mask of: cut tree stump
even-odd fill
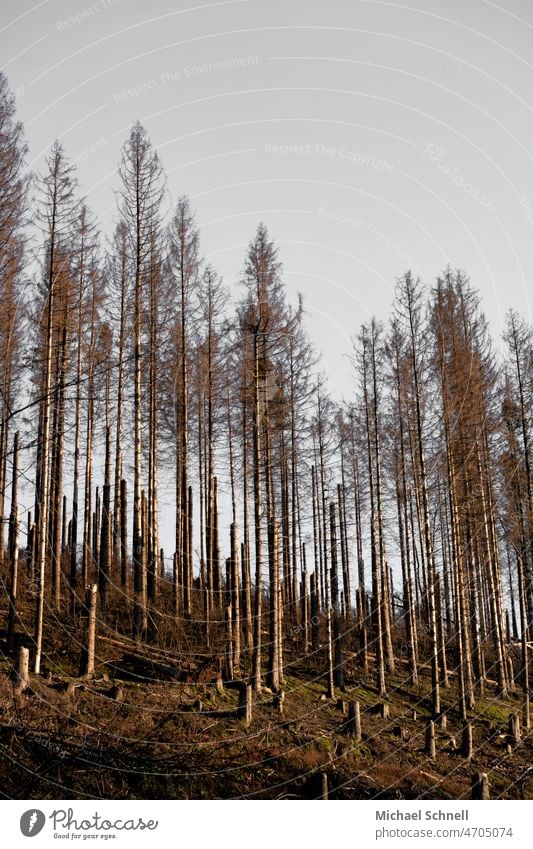
[[[473,750],[472,725],[468,721],[463,724],[461,753],[466,760],[470,760],[472,756]]]
[[[328,778],[326,773],[321,773],[321,800],[328,800],[329,796],[328,795]]]
[[[280,690],[280,692],[274,696],[273,701],[273,705],[279,714],[283,715],[284,710],[284,706],[285,694],[284,690]]]
[[[520,718],[518,714],[509,714],[508,730],[509,742],[513,745],[517,745],[521,742],[520,722]]]
[[[471,798],[474,800],[490,800],[490,795],[489,782],[487,773],[475,773],[472,777],[472,789]]]
[[[66,696],[69,698],[73,699],[75,695],[79,685],[75,682],[71,681],[67,683],[66,690]]]
[[[401,742],[407,742],[410,737],[409,730],[401,726],[395,726],[393,729],[393,735],[399,738]]]
[[[358,701],[354,702],[350,702],[348,708],[348,716],[347,727],[348,735],[357,742],[360,742],[362,738],[361,722],[360,717],[360,705]]]
[[[109,692],[109,697],[118,702],[121,702],[123,699],[123,692],[122,688],[118,685],[113,685]]]
[[[80,664],[80,675],[86,678],[90,678],[94,676],[95,662],[96,622],[96,613],[98,585],[95,583],[88,586],[86,590],[86,595],[85,604],[88,614],[86,632],[86,642],[82,649]]]
[[[250,725],[252,721],[253,708],[252,695],[252,688],[251,684],[243,682],[239,682],[238,692],[239,694],[237,713],[238,718],[244,720],[246,726]]]
[[[435,735],[435,724],[432,720],[426,725],[425,747],[425,751],[428,756],[431,760],[434,760],[436,756]]]
[[[23,693],[29,685],[29,651],[27,648],[20,646],[18,654],[15,675],[15,692],[19,694]]]

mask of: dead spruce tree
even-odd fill
[[[387,609],[386,578],[381,471],[382,466],[381,445],[381,383],[380,370],[382,335],[382,328],[373,319],[369,326],[363,325],[359,337],[359,346],[356,353],[362,391],[364,416],[366,428],[368,484],[370,508],[370,519],[372,590],[372,597],[374,628],[373,641],[375,646],[377,690],[380,698],[386,697],[387,693],[385,674],[386,664],[390,665],[390,655],[387,646],[391,646],[390,619]]]
[[[449,271],[437,283],[432,306],[432,324],[435,340],[434,366],[440,382],[450,521],[450,543],[454,565],[454,601],[457,630],[458,669],[461,711],[464,717],[474,706],[474,687],[482,696],[487,675],[486,641],[492,642],[493,654],[491,665],[495,670],[501,696],[507,693],[507,681],[502,586],[499,546],[496,528],[492,447],[495,374],[491,349],[483,316],[480,312],[478,297],[462,274]]]
[[[22,276],[25,258],[25,243],[23,229],[26,208],[27,180],[24,171],[26,148],[22,125],[16,120],[14,95],[10,92],[5,75],[0,71],[0,302],[2,306],[0,322],[0,517],[5,515],[6,475],[10,424],[16,400],[20,370],[17,353],[20,349],[23,312],[22,308]],[[4,556],[4,523],[0,521],[0,566]]]
[[[74,289],[73,326],[74,365],[72,363],[74,403],[74,440],[73,451],[74,461],[72,491],[72,511],[69,548],[69,582],[71,597],[71,608],[74,610],[78,587],[78,550],[79,532],[81,453],[83,381],[86,375],[86,362],[85,358],[88,327],[87,316],[91,314],[92,285],[98,268],[98,241],[95,223],[86,204],[82,202],[75,226],[72,271]]]
[[[133,126],[123,147],[119,169],[121,188],[119,196],[119,212],[128,229],[128,238],[131,254],[131,269],[134,306],[133,323],[133,441],[134,469],[132,551],[134,582],[134,632],[137,640],[145,639],[147,631],[147,609],[146,541],[143,537],[142,505],[141,500],[142,478],[142,433],[143,305],[148,292],[152,253],[152,241],[160,226],[160,210],[164,187],[162,167],[144,128],[137,122]]]
[[[177,611],[182,610],[186,617],[191,618],[193,607],[193,576],[191,524],[189,489],[189,423],[190,369],[189,356],[191,329],[192,297],[200,275],[199,234],[188,198],[183,196],[179,199],[169,226],[169,266],[175,287],[175,307],[177,316],[174,331],[175,357],[173,367],[175,386],[176,492],[176,559],[175,596]],[[214,471],[210,469],[207,525],[211,536],[207,557],[213,569],[214,533]],[[215,570],[215,584],[220,588],[219,570]]]
[[[54,319],[60,274],[65,274],[64,264],[69,260],[72,236],[72,222],[75,216],[75,183],[73,169],[67,162],[62,146],[56,141],[47,160],[47,169],[38,182],[40,193],[40,213],[44,234],[43,291],[43,330],[44,334],[43,357],[39,361],[39,374],[37,388],[40,402],[35,503],[35,552],[34,569],[37,587],[34,637],[35,645],[34,672],[40,673],[42,649],[46,566],[50,559],[48,530],[50,510],[50,475],[52,427],[51,423],[54,338]]]
[[[238,320],[242,341],[243,356],[247,358],[248,366],[242,372],[246,382],[242,389],[246,402],[252,439],[255,558],[255,580],[252,678],[256,693],[261,686],[263,554],[264,525],[266,521],[269,576],[269,657],[267,679],[272,689],[278,690],[282,679],[281,612],[278,501],[279,483],[276,479],[274,458],[278,456],[282,399],[284,339],[293,332],[299,320],[299,312],[288,311],[277,251],[269,237],[265,226],[261,224],[248,248],[243,279],[246,295],[238,310]]]
[[[417,494],[420,506],[420,521],[421,549],[426,567],[426,578],[425,593],[427,601],[427,613],[430,647],[432,678],[432,711],[435,719],[440,713],[440,683],[436,599],[436,570],[430,512],[429,476],[427,466],[424,423],[425,404],[424,389],[424,372],[427,356],[422,344],[422,340],[427,331],[422,321],[422,292],[420,283],[414,280],[409,272],[397,282],[395,310],[399,325],[405,334],[408,369],[407,376],[413,414],[413,431],[412,464],[417,470]]]
[[[133,278],[131,268],[132,259],[128,241],[128,227],[124,221],[120,221],[115,228],[111,245],[106,260],[105,273],[108,284],[108,300],[113,331],[114,349],[113,353],[115,373],[114,385],[116,390],[115,425],[114,479],[112,537],[112,570],[116,576],[120,575],[120,586],[126,592],[128,588],[128,562],[127,529],[123,520],[124,507],[123,496],[125,482],[123,478],[124,451],[123,447],[124,433],[124,412],[127,399],[125,395],[127,351],[127,339],[132,329],[132,289]]]

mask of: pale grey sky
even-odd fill
[[[465,268],[484,295],[484,305],[494,332],[499,334],[504,313],[511,304],[531,319],[528,285],[532,278],[533,194],[533,11],[525,0],[461,0],[415,0],[410,4],[384,0],[289,1],[203,0],[98,0],[94,3],[60,0],[3,0],[0,15],[1,63],[18,95],[19,116],[25,122],[32,166],[38,169],[51,142],[58,136],[78,165],[81,185],[107,232],[115,216],[116,163],[130,123],[138,118],[145,124],[167,170],[171,195],[190,194],[202,226],[203,250],[229,281],[239,276],[245,247],[262,218],[281,247],[289,293],[304,292],[310,333],[324,355],[336,392],[349,391],[350,367],[343,356],[350,348],[349,338],[370,313],[386,316],[395,277],[411,265],[429,282],[448,262]]]
[[[145,124],[166,168],[171,195],[189,194],[198,213],[204,252],[229,282],[238,280],[246,247],[261,219],[281,248],[289,294],[304,293],[309,333],[322,353],[336,396],[351,394],[350,338],[370,314],[387,317],[395,278],[411,266],[429,283],[449,263],[465,268],[481,292],[494,335],[500,334],[504,313],[511,304],[532,320],[528,290],[533,274],[533,150],[533,10],[525,0],[412,0],[411,4],[382,0],[270,0],[178,0],[98,0],[94,3],[62,0],[3,0],[0,11],[0,62],[18,96],[19,117],[25,122],[32,167],[38,170],[53,139],[59,137],[78,166],[81,184],[106,233],[111,231],[115,214],[116,165],[131,122],[138,118]],[[163,543],[172,549],[171,523]]]

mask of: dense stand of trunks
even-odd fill
[[[201,654],[222,653],[227,676],[280,692],[289,664],[320,671],[328,696],[346,687],[345,660],[347,653],[364,673],[373,674],[381,698],[398,671],[415,685],[429,668],[431,713],[441,713],[441,690],[456,680],[460,714],[465,718],[489,686],[504,696],[520,685],[529,724],[529,640],[533,622],[532,331],[515,312],[509,312],[503,353],[495,353],[475,291],[462,272],[448,269],[428,288],[407,273],[399,279],[389,321],[354,326],[353,362],[356,387],[349,402],[333,402],[306,330],[303,300],[289,303],[277,250],[262,223],[248,247],[240,285],[231,298],[223,280],[202,257],[199,232],[188,198],[180,197],[167,222],[162,215],[165,173],[142,125],[133,125],[118,166],[116,227],[106,250],[61,144],[53,145],[43,173],[34,179],[36,199],[30,210],[23,134],[5,78],[0,76],[0,549],[8,650],[14,650],[21,627],[33,633],[32,669],[40,672],[49,611],[71,617],[72,627],[85,607],[85,587],[97,584],[99,622],[109,628],[129,629],[135,641]],[[33,594],[34,623],[21,622],[16,599],[22,585]],[[174,551],[161,550],[161,522],[174,523]],[[20,513],[21,486],[33,510]],[[174,496],[160,505],[161,480]]]

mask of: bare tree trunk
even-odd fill
[[[260,405],[259,388],[259,341],[257,333],[254,337],[254,373],[253,438],[254,498],[254,524],[255,546],[255,583],[253,648],[252,671],[252,681],[254,690],[257,694],[261,689],[262,599],[262,474],[262,451]]]
[[[378,541],[375,474],[375,457],[373,447],[373,435],[370,411],[370,401],[368,391],[368,335],[366,331],[362,339],[362,379],[366,430],[370,504],[370,526],[372,570],[372,583],[375,641],[377,690],[380,698],[385,698],[387,694],[385,679],[385,663],[383,639],[385,630],[383,612],[382,570],[380,564],[380,547]],[[374,423],[375,425],[377,407],[375,405],[374,414]]]
[[[26,647],[20,646],[17,661],[17,666],[15,676],[15,692],[21,694],[28,688],[30,680],[29,671],[29,651]]]
[[[86,640],[82,652],[80,667],[80,674],[87,678],[93,677],[95,668],[96,623],[97,595],[98,588],[97,584],[92,584],[87,587],[85,603],[87,614]]]
[[[240,597],[239,574],[238,545],[237,532],[236,526],[233,522],[230,528],[231,550],[231,581],[232,603],[232,622],[233,644],[233,661],[234,675],[239,670],[241,646],[240,637],[241,630],[240,613]]]
[[[124,388],[124,357],[126,334],[127,237],[126,228],[122,225],[118,231],[120,272],[120,298],[118,344],[117,361],[117,385],[114,473],[113,523],[112,528],[112,569],[115,574],[120,574],[120,581],[122,590],[127,593],[127,567],[125,570],[122,548],[127,533],[122,524],[123,517],[122,502],[122,479],[123,469],[122,444],[123,422]]]
[[[19,553],[19,527],[18,504],[18,459],[19,449],[18,445],[19,435],[16,431],[13,443],[13,454],[11,500],[11,510],[10,514],[8,548],[10,568],[9,593],[9,607],[6,639],[8,651],[13,651],[15,643],[15,632],[18,618],[17,609],[17,600]]]
[[[62,574],[61,537],[60,533],[62,512],[62,482],[64,439],[65,393],[65,380],[67,365],[67,323],[69,319],[68,304],[63,307],[61,338],[58,355],[58,371],[54,425],[53,431],[54,435],[53,461],[51,465],[51,472],[52,478],[50,484],[52,496],[51,531],[52,581],[53,591],[53,601],[55,608],[59,611],[61,607],[61,580]],[[64,293],[63,297],[66,303],[67,297]]]
[[[337,486],[339,517],[339,531],[341,555],[345,607],[345,618],[349,618],[349,614],[351,609],[351,590],[350,573],[346,519],[345,489],[344,476],[344,464],[342,464],[342,483]]]
[[[134,474],[132,552],[134,577],[134,604],[133,611],[135,640],[142,641],[146,636],[143,630],[143,622],[145,618],[143,587],[144,540],[142,534],[141,475],[142,449],[142,421],[141,376],[142,364],[141,341],[141,329],[142,245],[141,241],[142,237],[140,214],[141,200],[137,192],[136,232],[135,284],[134,295]]]
[[[269,539],[269,582],[270,586],[269,637],[269,651],[268,668],[266,681],[269,688],[275,693],[279,693],[282,674],[280,664],[280,642],[279,638],[281,610],[280,599],[279,532],[277,520],[271,516],[268,529]]]
[[[345,682],[340,625],[339,598],[338,562],[337,549],[336,520],[335,502],[330,502],[330,533],[331,555],[331,600],[332,604],[333,620],[334,666],[334,683],[343,693],[345,690]]]
[[[120,564],[121,586],[126,592],[128,587],[128,560],[127,537],[127,483],[125,479],[120,480]]]
[[[110,379],[108,370],[106,377],[106,386],[105,417],[106,421],[105,430],[105,465],[102,508],[100,545],[99,556],[98,584],[100,599],[100,609],[102,620],[106,621],[109,580],[111,569],[111,476],[111,429],[109,403]]]
[[[48,292],[45,363],[42,396],[42,415],[40,437],[41,446],[40,467],[40,491],[37,496],[39,521],[36,531],[37,569],[37,590],[35,628],[34,635],[35,647],[34,674],[40,673],[42,651],[44,608],[45,576],[47,545],[47,536],[49,501],[50,426],[53,328],[53,315],[55,307],[55,258],[56,218],[57,212],[55,203],[52,212],[48,282]]]
[[[243,616],[245,624],[245,639],[246,647],[249,653],[253,652],[254,637],[253,632],[252,611],[250,556],[249,527],[248,488],[248,454],[246,424],[246,401],[242,403],[242,441],[243,497],[243,540],[241,552],[241,560],[243,595]]]

